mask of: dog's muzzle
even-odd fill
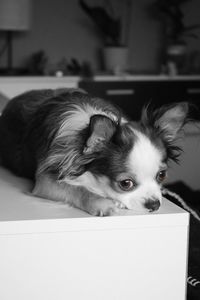
[[[151,212],[158,210],[160,206],[160,202],[159,200],[155,198],[151,198],[151,199],[146,200],[144,205],[146,209],[147,209]]]

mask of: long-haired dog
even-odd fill
[[[84,91],[77,89],[31,91],[16,97],[8,103],[0,118],[0,154],[3,165],[19,175],[34,179],[35,184],[33,191],[34,195],[48,199],[64,201],[93,215],[109,215],[121,208],[131,209],[137,211],[154,211],[158,209],[162,201],[161,187],[166,175],[169,160],[177,160],[179,153],[179,148],[174,145],[177,135],[187,120],[188,108],[187,103],[181,103],[165,106],[153,111],[148,108],[143,109],[140,122],[129,121],[119,110],[104,100],[92,97]]]

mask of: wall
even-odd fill
[[[131,33],[129,45],[130,45],[130,63],[133,69],[137,71],[156,71],[158,68],[158,63],[157,58],[159,53],[160,47],[160,30],[159,22],[151,18],[148,13],[147,7],[155,1],[153,0],[132,0],[132,16]],[[184,4],[183,9],[185,16],[185,24],[187,25],[200,24],[200,0],[192,0]],[[189,38],[187,39],[188,51],[192,51],[196,50],[200,51],[200,29],[195,31],[199,37],[199,39],[193,39]]]
[[[15,54],[15,65],[20,64],[32,53],[41,49],[44,49],[49,57],[52,63],[56,62],[64,57],[68,58],[75,57],[82,61],[83,60],[90,60],[92,64],[96,64],[96,50],[99,45],[99,40],[88,30],[87,26],[88,20],[79,6],[77,0],[32,0],[33,3],[32,8],[32,24],[31,29],[29,32],[17,35],[14,42]]]
[[[18,66],[22,64],[24,60],[34,52],[44,48],[52,64],[64,57],[69,58],[76,57],[81,61],[86,60],[90,61],[95,69],[99,69],[98,58],[98,50],[101,46],[101,42],[95,33],[93,24],[83,12],[78,4],[78,0],[33,0],[32,17],[32,26],[30,31],[26,33],[22,33],[15,35],[14,44],[14,65]],[[132,0],[132,17],[129,44],[130,48],[130,66],[133,70],[142,72],[146,71],[151,72],[157,70],[157,56],[159,48],[159,23],[153,20],[148,17],[146,7],[154,0]],[[192,3],[188,3],[184,6],[187,13],[187,24],[198,22],[200,17],[200,0],[193,0]],[[190,40],[189,49],[200,49],[200,40]],[[5,57],[0,58],[1,67],[5,61]],[[2,45],[3,35],[0,35]]]

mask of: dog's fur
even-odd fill
[[[188,108],[187,102],[162,107],[152,112],[148,107],[144,108],[139,122],[130,122],[116,107],[104,100],[92,97],[84,91],[76,89],[60,89],[54,90],[30,91],[19,96],[10,101],[4,110],[0,119],[0,152],[2,164],[19,175],[34,179],[35,183],[33,194],[37,196],[55,200],[61,200],[95,215],[109,215],[121,208],[152,211],[158,209],[162,201],[161,184],[164,179],[169,159],[176,160],[179,154],[179,148],[173,145],[177,135],[187,120]]]

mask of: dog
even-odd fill
[[[182,102],[163,106],[154,110],[147,106],[143,108],[140,121],[130,121],[117,107],[107,101],[92,96],[80,89],[58,89],[56,90],[48,90],[30,91],[16,97],[9,102],[3,111],[0,120],[0,153],[2,165],[8,168],[17,175],[33,179],[34,181],[33,195],[57,201],[63,201],[92,215],[99,216],[113,215],[121,209],[129,209],[142,212],[152,212],[158,210],[162,202],[162,185],[167,175],[168,163],[171,160],[177,161],[181,150],[174,143],[180,131],[188,120],[188,103]]]

